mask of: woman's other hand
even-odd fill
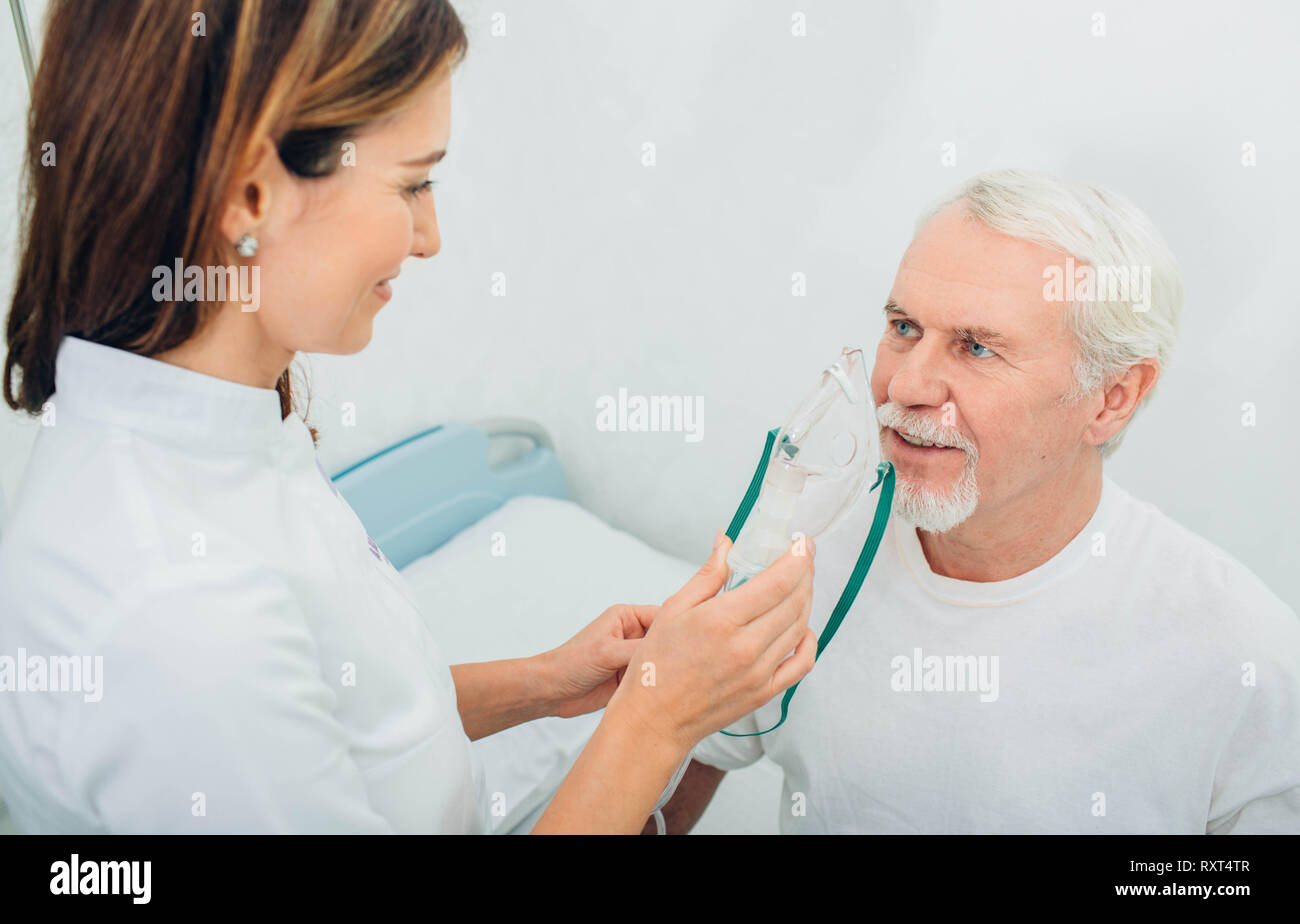
[[[578,716],[604,707],[618,687],[631,657],[660,609],[658,605],[618,604],[607,609],[595,620],[562,645],[537,656],[546,688],[542,695],[548,702],[547,714],[565,717]]]

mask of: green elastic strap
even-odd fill
[[[877,477],[869,492],[884,484],[878,499],[871,529],[858,557],[852,573],[819,639],[815,659],[819,657],[835,634],[854,601],[876,554],[890,514],[895,483],[895,472],[891,462],[883,461],[877,467]],[[763,456],[746,493],[727,531],[728,538],[734,542],[758,497],[778,429],[769,431]],[[766,734],[778,728],[787,718],[789,704],[798,686],[797,682],[787,690],[782,698],[780,719],[769,729],[752,733],[734,733],[722,730],[721,734],[733,737],[750,737]]]

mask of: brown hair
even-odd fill
[[[8,325],[3,395],[10,407],[37,415],[55,390],[55,358],[64,334],[150,356],[176,347],[194,335],[216,304],[156,300],[151,294],[153,268],[181,258],[186,265],[231,265],[239,260],[217,226],[245,154],[260,136],[271,137],[286,169],[303,179],[328,175],[338,168],[340,145],[399,108],[428,81],[457,66],[468,44],[460,19],[445,0],[151,0],[53,0],[47,15],[42,52],[32,90],[20,210],[21,251]],[[283,417],[295,407],[288,368],[277,383]],[[15,367],[22,372],[16,393],[11,379]]]

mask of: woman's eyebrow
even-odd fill
[[[400,166],[431,166],[441,161],[446,154],[446,149],[442,149],[420,158],[414,160],[403,162]]]

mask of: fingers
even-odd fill
[[[810,580],[769,611],[740,629],[751,650],[756,652],[754,663],[763,665],[765,670],[770,672],[777,662],[794,649],[802,634],[802,630],[808,626],[812,599],[812,585]]]
[[[729,593],[719,600],[719,606],[728,608],[738,625],[758,618],[776,607],[781,601],[795,593],[805,582],[810,585],[813,577],[815,549],[810,540],[806,541],[807,548],[802,553],[797,543],[767,569]]]
[[[769,643],[761,657],[760,662],[773,668],[783,659],[796,649],[805,632],[809,630],[808,621],[809,613],[807,609],[802,609],[797,614],[794,620],[781,631],[778,636]]]
[[[722,598],[723,604],[732,608],[727,614],[729,619],[741,629],[753,633],[756,644],[766,647],[801,616],[806,624],[812,599],[814,578],[811,570],[804,570],[794,574],[792,587],[788,582],[792,579],[787,576],[778,585],[784,594],[774,600],[766,593],[756,599],[764,601],[757,604],[740,599],[727,601],[726,597],[733,595],[744,589],[745,585]],[[767,601],[772,601],[766,610],[759,611],[756,607],[764,605]]]
[[[730,541],[720,529],[712,555],[695,575],[691,577],[681,589],[665,601],[661,609],[674,613],[682,612],[716,596],[725,584],[729,570],[726,564],[726,559],[731,547]]]
[[[805,627],[803,636],[793,654],[778,666],[773,675],[773,696],[781,692],[803,679],[811,670],[816,660],[817,638],[811,629]]]
[[[639,605],[625,604],[621,606],[620,621],[625,638],[642,638],[649,629],[660,609],[660,605]]]
[[[597,647],[594,663],[603,670],[613,672],[626,668],[640,643],[640,639],[607,639]]]

